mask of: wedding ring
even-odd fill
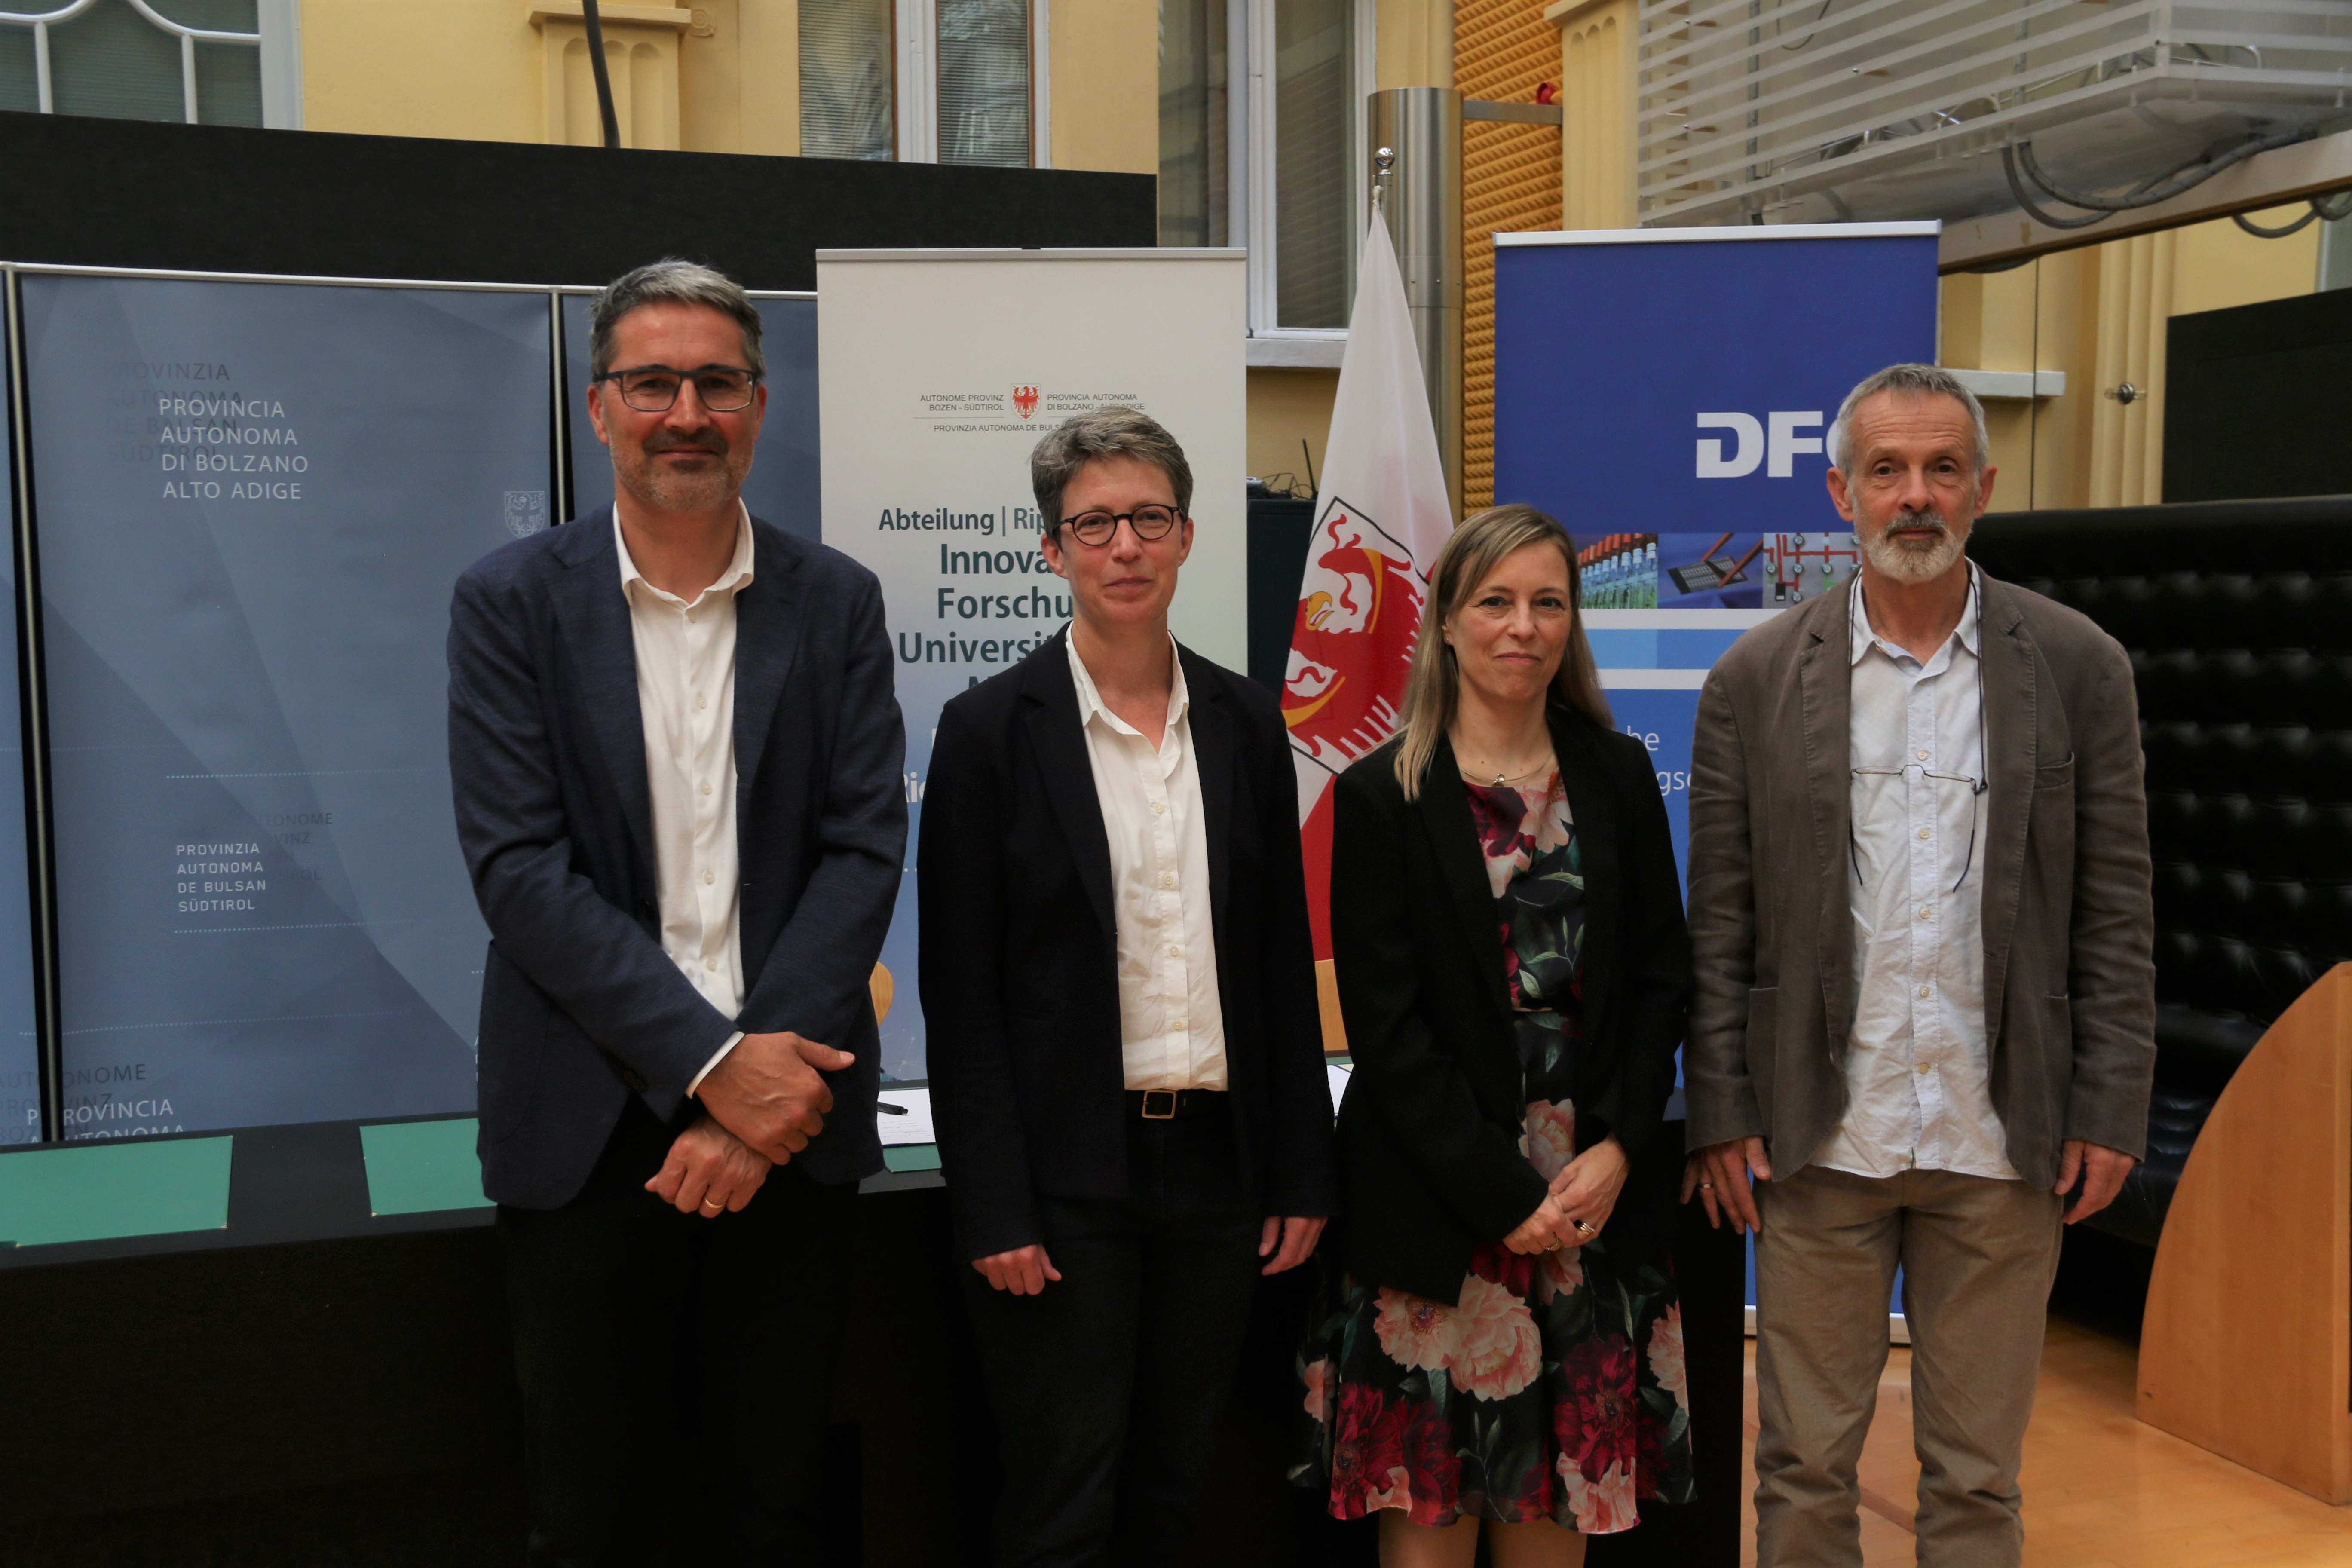
[[[1700,1190],[1712,1191],[1715,1184],[1709,1181],[1704,1181],[1699,1184]]]
[[[724,1200],[717,1200],[707,1196],[702,1202],[702,1206],[719,1209],[722,1209],[726,1206]]]
[[[1589,1236],[1596,1233],[1596,1227],[1581,1220],[1574,1221],[1578,1230],[1581,1233]]]

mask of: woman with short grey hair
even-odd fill
[[[1031,464],[1048,565],[1069,584],[1074,620],[1020,663],[948,702],[938,728],[920,826],[920,969],[938,1139],[1004,1481],[992,1535],[998,1565],[1111,1563],[1126,1568],[1187,1563],[1191,1519],[1260,1276],[1286,1271],[1310,1257],[1336,1194],[1291,755],[1274,694],[1174,641],[1168,614],[1194,533],[1192,473],[1175,437],[1141,411],[1110,406],[1069,419],[1037,443]]]

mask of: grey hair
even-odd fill
[[[1181,447],[1165,428],[1140,410],[1118,405],[1108,405],[1071,416],[1044,437],[1032,452],[1031,466],[1033,488],[1039,510],[1041,532],[1052,534],[1060,521],[1062,492],[1087,462],[1116,457],[1132,458],[1161,469],[1171,483],[1177,514],[1188,517],[1194,480]]]
[[[1969,413],[1973,427],[1976,448],[1975,468],[1980,475],[1992,459],[1984,409],[1977,395],[1948,370],[1935,365],[1920,363],[1897,363],[1878,371],[1856,385],[1843,399],[1830,431],[1828,444],[1832,464],[1842,472],[1851,472],[1853,416],[1864,401],[1881,393],[1947,396],[1958,402]]]
[[[709,307],[730,317],[740,327],[746,368],[764,378],[764,358],[761,347],[761,320],[756,308],[740,286],[718,270],[676,258],[667,258],[632,269],[611,282],[596,296],[593,305],[590,352],[592,375],[601,376],[610,370],[617,325],[629,312],[650,304],[671,303]]]

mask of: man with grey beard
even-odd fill
[[[2021,1561],[2019,1471],[2062,1227],[2109,1204],[2143,1149],[2154,1052],[2151,878],[2132,671],[2124,649],[2080,614],[1977,570],[1964,550],[1995,481],[1981,406],[1948,372],[1905,363],[1867,377],[1843,402],[1831,433],[1830,499],[1860,541],[1863,565],[1849,593],[1828,595],[1746,633],[1711,672],[1699,700],[1690,793],[1690,926],[1698,980],[1685,1055],[1691,1153],[1683,1194],[1757,1239],[1759,1568],[1861,1568],[1856,1468],[1888,1352],[1888,1300],[1899,1266],[1911,1342],[1919,1563],[1991,1568]]]

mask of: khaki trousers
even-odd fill
[[[2059,1254],[2061,1199],[2031,1184],[1924,1170],[1873,1179],[1811,1165],[1756,1189],[1763,1225],[1757,1245],[1759,1435],[1756,1450],[1759,1568],[1862,1568],[1856,1468],[1889,1351],[1887,1305],[1898,1264],[1911,1340],[1915,1444],[1921,1468],[1916,1520],[1917,1561],[1927,1568],[2016,1568],[2023,1550],[2018,1470],[2042,1348],[2046,1305]]]

